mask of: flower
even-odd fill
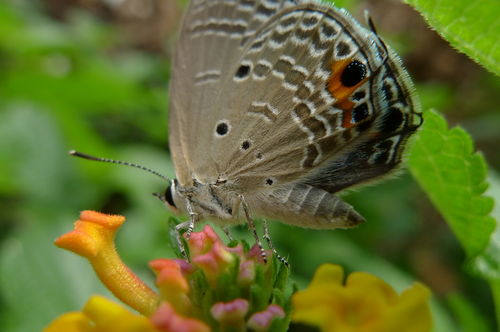
[[[225,326],[242,329],[245,324],[245,316],[249,309],[249,302],[244,299],[239,298],[232,301],[224,303],[225,302],[219,302],[213,305],[211,309],[211,313],[213,318],[219,322],[221,326]]]
[[[217,276],[226,271],[230,264],[230,263],[234,262],[235,258],[220,241],[214,243],[209,251],[203,254],[196,255],[192,258],[192,262],[198,267],[203,270],[211,285],[215,285],[216,279]]]
[[[377,277],[367,273],[356,272],[349,275],[345,284],[342,286],[343,270],[339,265],[325,264],[318,269],[313,280],[307,289],[295,293],[292,298],[293,309],[292,320],[320,327],[322,331],[348,332],[355,331],[385,332],[408,331],[423,332],[431,330],[432,324],[429,303],[430,291],[420,283],[416,283],[400,295],[395,292],[392,287]]]
[[[429,292],[425,286],[417,283],[399,295],[385,282],[370,274],[358,272],[351,274],[343,286],[343,271],[340,266],[328,264],[320,267],[308,288],[292,295],[287,283],[289,270],[268,251],[267,256],[272,259],[265,262],[261,254],[261,249],[256,245],[250,248],[242,243],[228,248],[210,226],[205,226],[202,231],[192,233],[190,238],[186,238],[190,255],[189,259],[167,258],[154,259],[148,264],[156,276],[157,291],[150,288],[126,266],[115,249],[114,240],[117,230],[126,222],[123,216],[107,215],[92,211],[83,211],[73,230],[55,240],[57,246],[71,251],[87,259],[104,285],[119,299],[141,314],[136,314],[100,296],[91,297],[81,312],[71,312],[58,317],[46,327],[45,332],[97,332],[102,331],[119,332],[196,332],[223,331],[245,331],[249,328],[255,331],[286,331],[291,315],[294,321],[319,326],[323,331],[352,332],[430,331],[431,321],[428,303]],[[293,316],[290,311],[293,303]]]
[[[249,327],[256,331],[268,331],[272,323],[275,318],[284,318],[285,314],[284,310],[280,306],[274,305],[269,305],[264,311],[258,312],[251,316],[248,322],[248,327]]]
[[[188,313],[192,308],[191,302],[188,296],[189,288],[188,281],[182,274],[180,265],[177,261],[168,259],[156,259],[158,260],[151,261],[149,265],[154,270],[157,275],[156,284],[159,287],[162,300],[171,303],[176,310],[181,313]]]
[[[158,309],[151,318],[151,320],[154,325],[159,331],[170,332],[209,332],[210,328],[204,323],[196,319],[183,317],[176,313],[176,312],[171,304],[165,301]]]
[[[95,332],[99,331],[116,332],[156,332],[158,331],[146,316],[134,314],[117,304],[101,296],[93,296],[88,301],[81,312],[73,312],[64,314],[55,320],[48,326],[44,329],[44,332]]]
[[[289,307],[290,294],[284,295],[286,284],[282,278],[285,267],[278,264],[277,260],[266,262],[259,258],[260,249],[256,246],[246,250],[241,243],[233,247],[226,246],[210,226],[205,226],[201,232],[193,232],[187,240],[190,256],[189,261],[178,258],[171,259],[163,258],[152,260],[149,265],[156,275],[156,284],[158,291],[152,290],[124,264],[115,248],[114,241],[117,230],[126,222],[123,216],[107,215],[92,211],[83,211],[75,224],[74,230],[63,235],[54,242],[57,246],[71,251],[87,259],[104,285],[119,299],[142,315],[133,314],[115,303],[98,296],[92,297],[81,312],[73,312],[65,314],[56,319],[46,328],[46,332],[72,331],[77,332],[117,331],[158,332],[207,332],[213,330],[245,331],[250,315],[259,321],[263,321],[264,331],[267,322],[276,317],[286,324],[284,306]],[[269,308],[280,313],[277,315],[271,313]],[[273,318],[258,318],[264,314]]]
[[[57,246],[74,252],[79,255],[87,259],[91,264],[99,278],[108,289],[119,299],[144,315],[149,315],[153,313],[158,306],[160,300],[158,294],[152,290],[129,269],[122,261],[116,251],[114,240],[116,232],[126,219],[122,216],[112,215],[108,215],[92,211],[83,211],[80,215],[80,219],[75,222],[74,230],[59,237],[55,242]]]
[[[255,262],[251,260],[246,260],[240,264],[239,272],[238,277],[238,283],[241,285],[245,285],[249,286],[253,281],[255,277]]]
[[[201,232],[195,232],[191,234],[188,240],[188,243],[190,250],[191,255],[196,256],[204,254],[208,252],[212,247],[216,243],[220,241],[220,240],[214,230],[209,226],[207,224]]]

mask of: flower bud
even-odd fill
[[[256,331],[268,331],[272,323],[275,318],[284,318],[285,314],[284,310],[279,306],[275,304],[270,304],[264,311],[258,312],[253,314],[248,321],[247,326],[252,329]]]
[[[223,326],[233,327],[244,327],[244,318],[247,313],[249,308],[249,304],[247,300],[241,299],[239,298],[232,301],[224,303],[225,302],[219,302],[213,305],[211,309],[211,313],[214,318]]]

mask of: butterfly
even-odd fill
[[[336,194],[340,191],[385,176],[400,165],[405,144],[422,122],[412,83],[398,56],[377,34],[371,19],[367,19],[370,29],[364,28],[347,11],[317,1],[265,0],[192,0],[188,6],[180,32],[174,57],[170,86],[169,125],[169,143],[176,175],[160,198],[174,211],[190,215],[189,220],[177,226],[178,233],[187,227],[187,237],[197,222],[208,219],[224,227],[247,222],[262,249],[253,221],[256,216],[279,220],[287,224],[316,229],[350,228],[363,222],[364,218]]]

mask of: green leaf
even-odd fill
[[[327,0],[324,2],[328,2],[338,8],[345,8],[349,10],[350,10],[360,1],[356,0]]]
[[[491,287],[494,299],[496,312],[497,330],[500,330],[500,282],[499,280],[495,280],[490,282],[490,287]]]
[[[424,124],[416,136],[414,143],[411,148],[409,160],[410,170],[419,183],[429,196],[431,200],[446,220],[464,248],[471,265],[485,277],[489,279],[499,277],[500,256],[499,252],[493,253],[491,244],[494,239],[492,235],[496,225],[495,219],[489,214],[493,211],[494,201],[491,197],[483,195],[488,186],[487,178],[487,167],[483,157],[480,153],[474,152],[473,143],[469,135],[462,128],[456,127],[448,130],[445,119],[435,111],[429,111],[424,114]]]
[[[484,257],[490,259],[487,261],[479,261],[478,264],[479,269],[485,268],[487,271],[491,271],[490,267],[493,263],[497,263],[495,271],[496,271],[496,275],[492,276],[492,280],[490,280],[490,284],[495,304],[497,325],[500,331],[500,268],[498,265],[498,256],[500,252],[500,204],[497,203],[500,202],[500,177],[497,173],[492,171],[488,179],[490,186],[487,191],[486,194],[494,198],[496,203],[492,212],[492,216],[496,219],[497,223],[495,231],[492,235],[492,239],[485,251]]]
[[[463,332],[484,332],[491,331],[484,317],[465,297],[458,293],[454,293],[448,296],[448,303],[450,307],[455,314],[455,317],[459,320],[459,324]]]
[[[416,8],[424,17],[430,25],[454,47],[463,52],[495,74],[500,75],[500,40],[498,36],[500,29],[500,2],[497,0],[404,0],[408,3]]]

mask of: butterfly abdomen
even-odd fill
[[[295,183],[290,185],[282,186],[263,197],[256,203],[259,214],[265,217],[274,218],[284,220],[289,224],[303,227],[319,229],[350,228],[364,222],[364,218],[357,213],[350,205],[344,202],[336,196],[331,194],[324,190],[305,184]]]

